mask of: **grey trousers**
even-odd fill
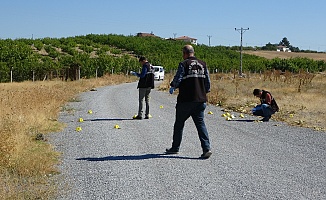
[[[143,112],[143,102],[145,97],[146,108],[145,111],[145,116],[148,116],[149,114],[149,99],[150,99],[149,95],[151,91],[151,87],[147,88],[139,88],[139,103],[138,116],[142,116]]]

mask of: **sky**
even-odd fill
[[[196,38],[199,44],[215,46],[221,45],[226,46],[240,46],[241,31],[235,29],[247,29],[242,36],[242,46],[263,46],[270,42],[271,44],[279,43],[285,36],[292,46],[305,50],[311,50],[326,52],[326,0],[320,0],[136,0],[4,0],[0,1],[0,39],[34,38],[42,38],[49,37],[54,38],[71,37],[90,34],[108,34],[135,35],[139,33],[152,33],[163,38],[169,38],[185,36]]]

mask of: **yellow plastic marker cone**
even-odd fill
[[[81,127],[77,127],[76,130],[78,132],[82,130],[82,128]]]
[[[225,113],[220,116],[224,117],[227,117],[227,115]]]
[[[160,107],[162,110],[163,106],[163,105],[161,105]]]
[[[134,119],[138,116],[136,115],[134,115],[133,118]]]
[[[244,118],[245,116],[241,113],[239,116],[240,118]]]
[[[213,114],[213,112],[211,111],[209,111],[208,114]]]
[[[153,117],[149,114],[149,116],[147,117],[151,118]]]
[[[289,117],[292,118],[294,117],[294,114],[290,114]]]
[[[88,114],[92,114],[93,113],[92,110],[88,110]]]
[[[82,122],[84,121],[83,118],[78,118],[80,119],[77,121]]]
[[[114,127],[116,129],[120,129],[120,126],[116,124]]]
[[[232,118],[230,117],[226,117],[227,122],[228,121],[232,120]]]

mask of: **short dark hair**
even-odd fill
[[[146,57],[142,56],[139,58],[139,62],[147,60]]]
[[[194,48],[190,45],[185,45],[182,50],[184,51],[182,52],[189,54],[190,53],[194,53]]]
[[[255,95],[255,96],[260,94],[261,90],[259,89],[254,89],[253,91],[253,95]]]

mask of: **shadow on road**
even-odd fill
[[[187,157],[175,155],[161,154],[146,154],[142,155],[135,155],[117,156],[98,157],[97,157],[77,158],[76,160],[96,161],[101,161],[120,160],[143,160],[148,159],[165,158],[184,159],[196,160],[200,160],[203,158],[197,157]]]
[[[131,118],[98,118],[96,119],[84,119],[84,121],[118,121],[131,120],[135,120]]]
[[[256,120],[233,120],[231,121],[244,122],[254,122]]]

